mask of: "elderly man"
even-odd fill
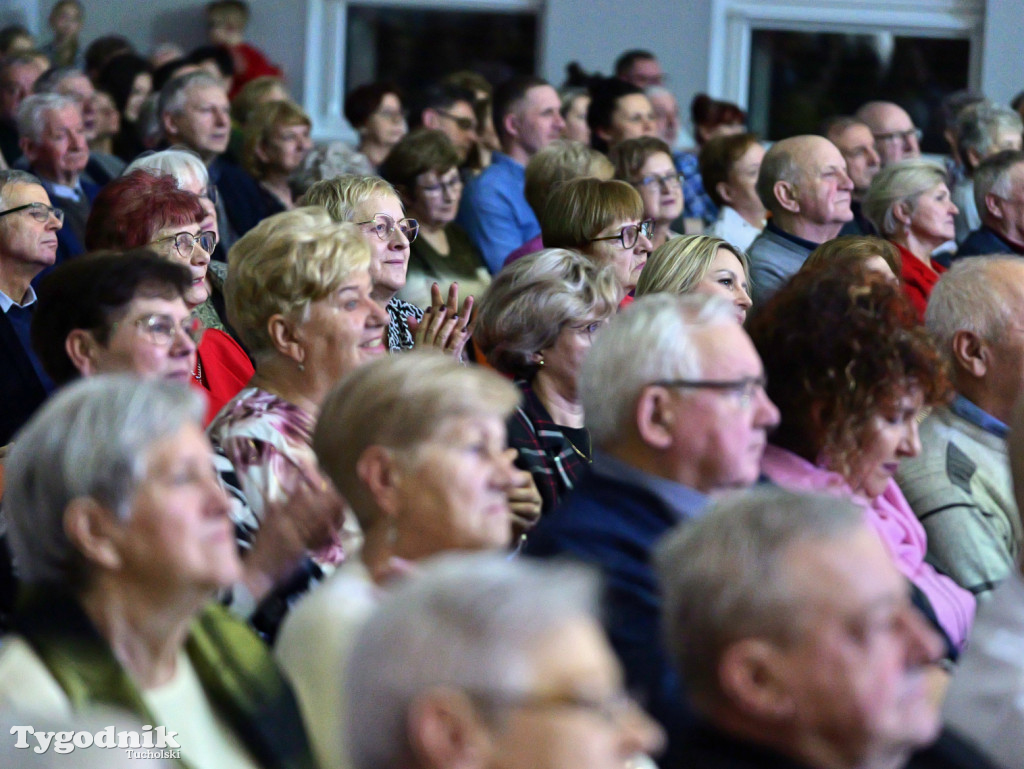
[[[21,156],[21,151],[17,126],[17,114],[21,103],[32,91],[35,83],[44,70],[37,57],[27,53],[10,56],[0,61],[0,149],[7,164],[12,166]]]
[[[359,633],[343,685],[353,706],[346,716],[345,740],[354,769],[401,767],[411,769],[620,769],[661,746],[661,731],[630,698],[623,687],[620,669],[595,618],[597,586],[591,575],[571,567],[551,567],[490,556],[450,556],[431,565],[386,597]]]
[[[18,120],[21,147],[28,170],[39,179],[53,204],[62,210],[67,225],[60,230],[57,261],[61,262],[84,252],[85,227],[93,201],[101,188],[82,176],[89,159],[89,154],[79,100],[74,97],[51,93],[32,95],[24,100],[19,109]]]
[[[778,411],[765,394],[762,363],[729,303],[717,297],[657,295],[644,296],[610,322],[596,339],[582,369],[580,390],[594,451],[593,465],[564,505],[542,520],[527,539],[526,552],[537,556],[572,556],[600,568],[607,587],[605,619],[612,644],[623,664],[630,689],[642,693],[653,715],[665,726],[671,744],[689,718],[678,683],[671,671],[657,629],[660,603],[649,556],[656,542],[678,523],[700,516],[712,493],[750,485],[757,479],[767,433],[778,421]]]
[[[671,148],[675,148],[680,133],[680,114],[677,100],[674,94],[666,88],[659,86],[654,86],[646,90],[646,94],[654,110],[657,135]]]
[[[788,138],[774,144],[764,156],[755,188],[764,206],[772,215],[764,231],[753,242],[748,250],[755,311],[784,283],[800,269],[810,252],[820,244],[837,236],[844,224],[852,220],[851,197],[854,188],[843,156],[833,143],[820,136],[805,135]]]
[[[827,121],[823,131],[824,136],[836,146],[846,161],[848,174],[853,184],[851,207],[853,218],[841,228],[839,235],[877,235],[877,231],[862,211],[862,200],[872,180],[881,168],[880,159],[874,138],[869,127],[855,118],[842,116]]]
[[[410,127],[414,128],[419,126],[442,131],[449,139],[459,155],[460,163],[464,162],[468,154],[478,139],[478,128],[476,115],[473,107],[475,96],[471,90],[447,84],[438,84],[425,90],[416,103],[415,110]]]
[[[921,453],[902,462],[897,475],[900,487],[928,533],[928,561],[977,596],[985,596],[1008,575],[1018,557],[1024,535],[1014,499],[1005,439],[1014,404],[1024,388],[1024,262],[1014,257],[962,259],[940,278],[932,293],[924,320],[949,362],[957,395],[951,406],[935,409],[920,426]]]
[[[158,113],[166,141],[169,145],[181,144],[196,152],[208,167],[212,199],[217,211],[219,239],[213,258],[225,261],[227,252],[237,239],[271,213],[257,183],[238,165],[224,156],[230,139],[229,103],[226,90],[218,79],[205,72],[189,72],[170,81],[161,89]]]
[[[0,446],[8,444],[13,435],[43,401],[53,385],[31,348],[30,335],[31,316],[36,297],[30,282],[41,272],[54,263],[63,214],[59,209],[52,208],[46,191],[37,178],[24,171],[0,171],[0,308],[4,312],[0,324],[0,401]]]
[[[909,114],[897,104],[885,101],[873,101],[862,105],[854,116],[869,127],[874,137],[882,166],[908,159],[918,158],[921,154],[919,143],[921,136],[921,130],[916,128]]]
[[[957,243],[963,243],[970,233],[980,227],[982,222],[974,196],[973,173],[981,161],[1001,151],[1022,149],[1022,132],[1024,128],[1020,115],[1016,111],[984,101],[967,106],[958,114],[955,127],[957,154],[964,166],[965,174],[952,185],[951,196],[959,212],[954,216]]]
[[[658,60],[654,54],[649,51],[636,49],[627,51],[620,55],[614,66],[615,77],[643,89],[664,85],[665,75]]]
[[[1006,150],[984,159],[975,170],[973,175],[975,203],[980,215],[982,225],[968,235],[958,250],[957,257],[1010,253],[1024,256],[1024,151]]]
[[[854,504],[828,496],[804,496],[768,487],[720,501],[704,518],[673,533],[657,551],[657,565],[664,592],[665,635],[674,660],[685,679],[701,724],[683,741],[681,766],[697,769],[717,768],[892,769],[905,766],[913,751],[934,741],[940,730],[937,699],[930,683],[945,675],[933,664],[942,654],[941,640],[910,601],[908,584],[895,567],[890,554]],[[909,766],[986,766],[984,761],[965,764],[938,761],[936,755],[928,760],[912,759]]]
[[[523,76],[514,78],[496,89],[494,97],[494,122],[502,147],[502,152],[495,152],[490,166],[466,186],[457,219],[480,250],[491,273],[497,273],[510,253],[540,234],[540,227],[536,216],[524,198],[525,166],[533,155],[559,137],[565,125],[560,113],[560,101],[556,90],[541,78]]]

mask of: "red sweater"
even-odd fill
[[[947,268],[930,259],[930,267],[924,263],[906,248],[898,244],[894,244],[900,252],[902,277],[901,284],[905,294],[917,310],[919,317],[923,322],[925,310],[929,296],[941,273],[945,272]]]
[[[232,337],[218,329],[209,329],[204,333],[198,348],[196,373],[200,374],[200,379],[194,375],[191,381],[193,385],[202,389],[207,397],[208,408],[204,424],[208,424],[227,402],[231,400],[246,384],[254,374],[254,369],[247,355]]]

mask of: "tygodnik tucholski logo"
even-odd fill
[[[51,750],[58,754],[67,754],[79,749],[96,748],[125,750],[131,758],[164,759],[181,759],[180,745],[176,739],[178,732],[169,731],[163,726],[143,725],[140,731],[128,730],[116,731],[114,726],[108,726],[96,732],[82,731],[48,731],[36,730],[32,725],[12,726],[9,732],[17,737],[14,747],[18,749],[29,749],[38,754],[43,754]]]

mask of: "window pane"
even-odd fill
[[[894,101],[904,107],[924,133],[922,151],[942,153],[949,151],[942,134],[941,100],[948,94],[967,88],[970,46],[969,40],[866,34],[809,33],[771,30],[753,30],[752,37],[749,108],[749,127],[771,140],[818,131],[822,120],[833,115],[850,115],[864,102],[876,99]]]

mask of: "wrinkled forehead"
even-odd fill
[[[220,106],[227,108],[228,104],[228,98],[225,90],[213,85],[199,85],[187,89],[186,104],[191,107]]]
[[[882,131],[879,132],[898,131],[911,129],[915,126],[908,113],[896,104],[888,104],[880,107],[876,110],[875,117],[875,121]]]

